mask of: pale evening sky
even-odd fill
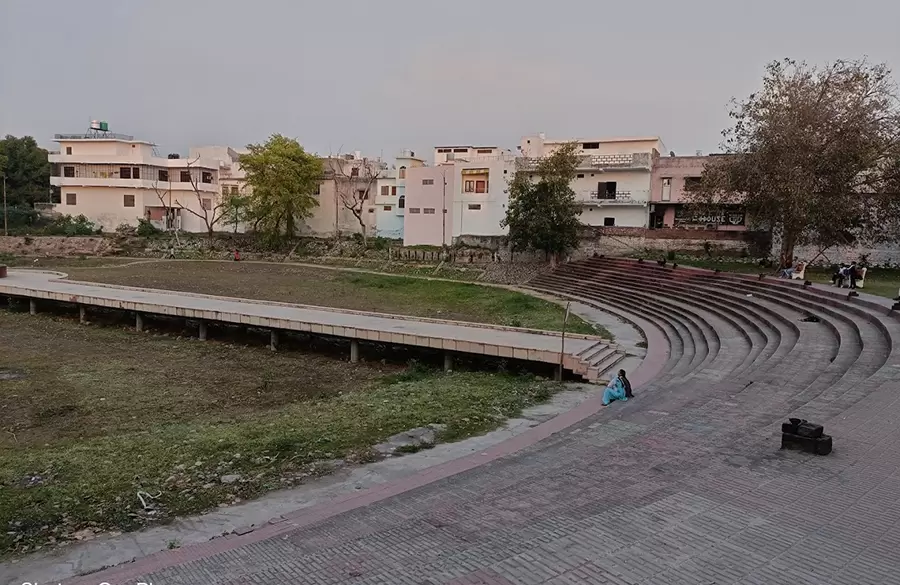
[[[111,129],[158,143],[164,154],[207,144],[242,146],[277,132],[298,138],[308,149],[318,152],[359,150],[391,159],[403,147],[427,155],[435,144],[489,144],[513,148],[522,135],[544,131],[550,138],[660,135],[669,148],[683,154],[717,149],[729,98],[746,96],[757,87],[767,61],[787,56],[814,62],[866,56],[900,71],[900,3],[895,0],[755,0],[646,0],[639,2],[588,0],[454,0],[449,2],[398,0],[255,0],[0,0],[0,135],[34,135],[43,146],[53,147],[53,133],[84,131],[93,117],[110,121]]]

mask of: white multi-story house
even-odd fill
[[[521,156],[535,164],[539,158],[547,157],[565,143],[576,142],[580,161],[576,177],[572,184],[577,200],[582,205],[581,223],[592,226],[648,227],[652,163],[654,155],[666,149],[659,137],[548,140],[543,133],[522,138],[519,148]]]
[[[105,123],[94,122],[88,132],[80,134],[57,134],[54,140],[60,144],[60,152],[50,154],[51,172],[51,185],[59,187],[59,197],[52,202],[54,211],[69,215],[83,215],[106,231],[113,231],[122,224],[136,226],[141,218],[149,220],[160,228],[173,227],[187,231],[204,232],[207,226],[202,218],[210,213],[219,200],[219,162],[202,158],[186,159],[175,156],[161,157],[152,143],[105,131]]]
[[[394,168],[382,171],[378,178],[376,193],[374,200],[375,228],[377,236],[401,240],[404,236],[404,221],[407,197],[406,193],[409,173],[413,170],[425,166],[425,161],[417,156],[410,150],[405,150],[396,157],[396,163]]]

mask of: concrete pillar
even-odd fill
[[[37,313],[37,304],[36,299],[29,299],[29,311],[31,315],[36,315]]]
[[[449,352],[445,352],[444,357],[444,372],[448,372],[452,371],[453,367],[453,355]]]
[[[84,305],[79,305],[79,322],[82,324],[86,324],[87,322],[86,306]]]
[[[556,366],[554,370],[554,379],[557,381],[561,382],[563,379],[563,370],[560,366]]]
[[[143,331],[143,318],[142,314],[136,312],[135,317],[135,329],[138,333]]]
[[[278,350],[278,331],[273,328],[270,332],[270,350],[274,352]]]
[[[352,339],[350,345],[350,363],[359,363],[359,343],[357,339]]]
[[[201,341],[206,341],[208,332],[207,329],[207,323],[204,321],[199,321],[198,336]]]

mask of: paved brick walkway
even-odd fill
[[[534,286],[612,305],[641,316],[650,343],[648,363],[662,370],[651,383],[639,386],[637,399],[600,410],[595,403],[535,430],[532,441],[486,455],[429,472],[408,482],[298,515],[246,535],[167,553],[75,582],[82,584],[151,582],[155,585],[220,584],[467,584],[824,585],[897,584],[900,577],[900,395],[900,323],[875,301],[848,303],[826,292],[744,281],[675,276],[625,263],[609,269],[595,261],[564,268]],[[820,421],[834,437],[835,452],[826,458],[779,451],[779,425],[790,414]],[[658,352],[662,341],[672,349],[667,358]],[[814,314],[820,322],[800,322],[805,314]]]

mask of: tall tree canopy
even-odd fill
[[[560,255],[577,246],[580,209],[575,200],[575,194],[570,185],[575,176],[580,157],[576,154],[577,145],[573,143],[564,145],[545,158],[535,161],[531,159],[520,160],[509,186],[509,203],[506,215],[500,225],[509,227],[509,238],[514,250],[531,250],[542,251],[550,256],[553,265]],[[531,179],[534,174],[537,178],[536,182]]]
[[[815,244],[822,250],[835,245],[850,245],[859,239],[874,240],[897,236],[896,224],[898,197],[900,190],[900,112],[896,89],[887,66],[863,61],[837,61],[822,68],[786,59],[768,64],[761,90],[741,102],[734,102],[730,114],[734,125],[723,132],[725,156],[714,157],[706,166],[702,179],[688,195],[688,201],[705,206],[742,202],[754,222],[772,230],[781,242],[780,259],[783,265],[790,264],[796,244]]]
[[[50,164],[48,160],[48,152],[44,149],[39,147],[33,137],[27,136],[19,138],[9,135],[0,141],[0,176],[6,176],[7,203],[10,207],[23,206],[33,207],[35,202],[48,202],[50,185]]]
[[[240,163],[246,174],[246,184],[250,187],[249,204],[249,215],[257,230],[273,240],[290,239],[296,235],[298,221],[312,215],[313,210],[318,204],[316,194],[323,175],[323,164],[318,157],[305,151],[297,141],[275,133],[263,144],[248,144],[249,153],[240,156]]]

